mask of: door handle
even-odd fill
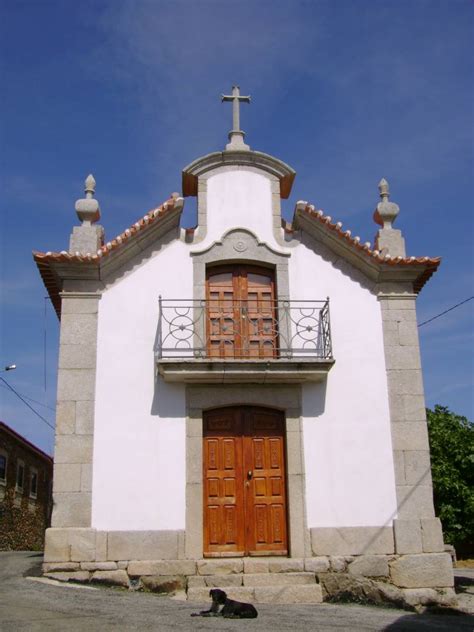
[[[247,475],[247,479],[250,480],[252,479],[253,475],[253,474],[252,470],[248,470]]]

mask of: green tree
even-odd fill
[[[430,445],[435,509],[442,522],[445,541],[455,546],[461,554],[472,554],[474,539],[474,425],[465,417],[454,414],[447,407],[436,405],[434,410],[427,409],[428,428]]]

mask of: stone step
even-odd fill
[[[209,559],[197,560],[197,575],[223,575],[245,573],[273,573],[292,572],[313,571],[313,567],[307,568],[305,566],[306,560],[302,558],[286,558],[285,557],[247,557],[235,559],[229,558]],[[322,570],[327,570],[328,565]]]
[[[233,574],[231,575],[216,575],[198,576],[188,577],[188,588],[195,588],[206,587],[213,588],[219,588],[226,589],[231,586],[238,587],[243,585],[243,574]]]
[[[243,585],[248,587],[267,586],[295,586],[316,584],[316,580],[315,573],[309,572],[293,572],[289,573],[265,573],[243,574]]]
[[[243,586],[247,587],[262,586],[310,585],[316,583],[315,572],[272,573],[267,573],[240,574],[218,575],[209,575],[188,577],[188,588],[195,588],[213,587],[225,589],[229,587],[236,587]]]
[[[322,603],[322,590],[319,584],[306,585],[293,585],[242,587],[226,587],[225,590],[230,599],[258,604],[291,604],[295,603],[308,604]],[[203,604],[203,609],[209,607],[205,604],[210,604],[209,587],[202,588],[189,588],[187,592],[187,601]]]
[[[310,585],[274,586],[263,586],[255,587],[255,603],[268,604],[311,604],[323,602],[322,589],[319,584],[314,584]]]

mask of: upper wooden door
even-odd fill
[[[256,358],[275,357],[277,348],[277,327],[275,301],[275,288],[273,272],[269,269],[240,265],[208,269],[206,277],[207,319],[207,349],[209,357],[232,358]]]
[[[210,556],[261,555],[287,555],[287,534],[284,423],[283,414],[278,411],[251,407],[221,409],[205,413],[204,421],[204,555]]]

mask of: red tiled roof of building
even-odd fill
[[[52,463],[53,462],[53,458],[25,438],[14,430],[9,426],[2,421],[0,421],[0,430],[2,430],[9,434],[22,443],[29,449],[37,453],[38,455]]]
[[[33,255],[35,262],[49,261],[85,263],[98,262],[104,257],[124,244],[136,235],[157,222],[173,209],[178,196],[171,197],[161,205],[151,210],[140,219],[113,239],[107,242],[99,249],[94,253],[81,254],[79,253],[70,253],[66,251],[56,252],[49,251],[45,253],[34,251]]]
[[[400,266],[402,267],[423,264],[426,268],[425,272],[417,280],[414,286],[414,291],[419,291],[426,282],[437,269],[441,261],[440,257],[431,258],[426,256],[424,257],[393,257],[388,254],[385,255],[377,250],[372,248],[370,242],[361,243],[359,236],[353,237],[350,230],[343,230],[341,222],[333,223],[330,215],[324,215],[323,210],[316,210],[314,206],[307,203],[305,207],[300,209],[313,220],[317,222],[328,230],[333,232],[339,238],[350,244],[353,248],[379,263],[394,266]],[[291,226],[286,225],[285,230],[290,233],[293,230]]]
[[[96,252],[83,254],[64,251],[58,252],[33,252],[33,257],[38,266],[45,285],[50,295],[58,316],[60,315],[60,303],[59,290],[56,279],[49,263],[67,263],[99,265],[101,260],[120,248],[136,236],[142,234],[151,226],[155,225],[175,208],[178,194],[174,194],[161,205],[151,210],[140,219],[113,239],[105,243]],[[369,242],[361,243],[359,237],[353,237],[350,230],[342,230],[342,222],[333,223],[331,216],[325,214],[320,210],[316,210],[313,205],[307,203],[304,207],[300,206],[299,210],[323,227],[348,243],[357,251],[381,264],[404,267],[423,264],[425,270],[419,276],[414,284],[414,290],[418,292],[439,266],[441,259],[425,257],[393,257],[383,254],[372,248]],[[293,229],[291,223],[283,222],[285,232],[292,233]],[[195,228],[186,228],[186,236],[191,239]]]
[[[314,206],[308,204],[304,210],[307,214],[316,219],[323,224],[336,233],[342,238],[350,243],[359,250],[364,252],[369,256],[376,258],[380,262],[388,263],[392,265],[401,263],[405,265],[416,263],[434,263],[439,264],[441,258],[417,257],[392,257],[389,255],[382,255],[378,250],[372,249],[368,241],[361,245],[359,237],[352,237],[351,230],[342,230],[342,222],[332,223],[330,215],[324,215],[323,210],[316,211]]]
[[[135,237],[144,234],[149,227],[155,226],[171,212],[175,209],[182,209],[182,199],[175,193],[170,198],[162,204],[148,212],[140,219],[113,239],[108,241],[95,252],[86,254],[72,253],[66,251],[56,252],[42,252],[34,251],[33,256],[58,317],[61,313],[61,300],[59,294],[61,290],[57,277],[50,264],[60,263],[87,264],[99,267],[101,261],[112,253],[117,251]],[[177,199],[181,199],[181,203],[176,205]]]

